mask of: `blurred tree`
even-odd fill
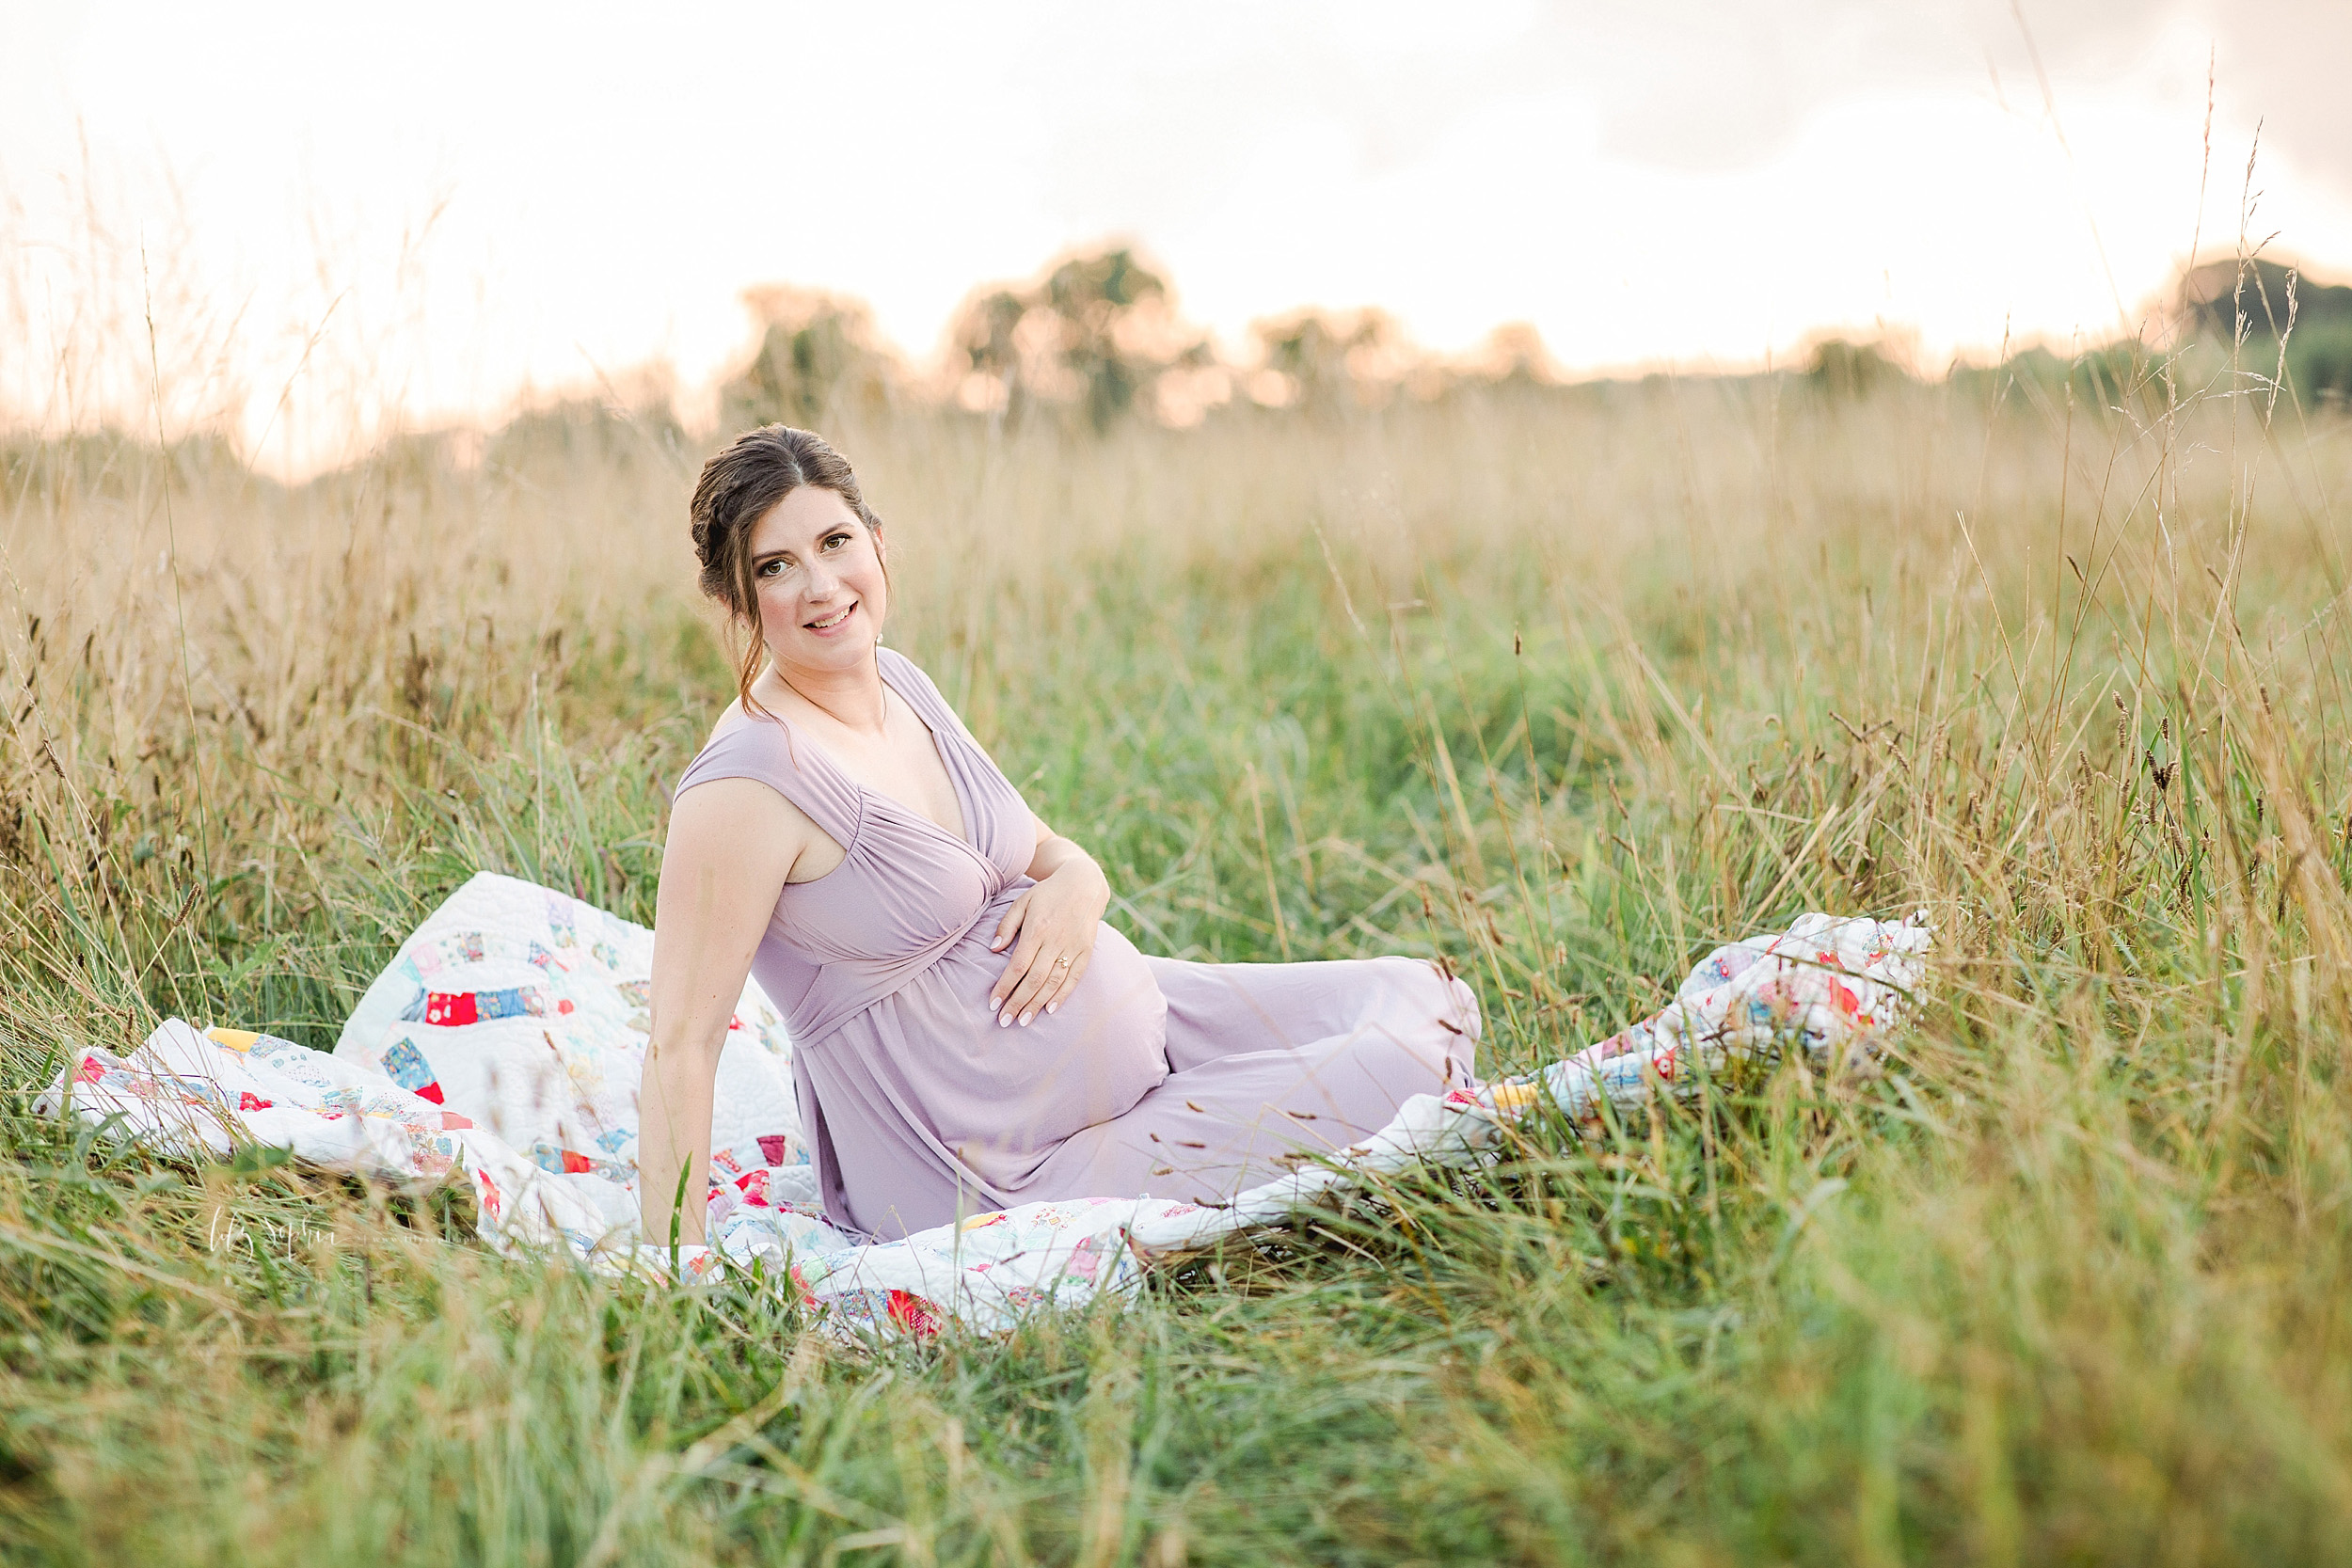
[[[1531,323],[1518,322],[1505,324],[1493,329],[1470,358],[1471,372],[1500,385],[1523,386],[1557,383],[1562,377],[1538,330]]]
[[[2178,305],[2188,330],[2225,348],[2242,340],[2240,364],[2247,369],[2268,374],[2277,368],[2282,339],[2287,379],[2305,406],[2352,400],[2352,286],[2315,283],[2292,263],[2258,259],[2220,261],[2200,266],[2181,278]]]
[[[164,451],[153,445],[151,434],[103,425],[94,430],[41,436],[21,427],[0,430],[0,481],[11,498],[35,498],[56,505],[58,498],[78,493],[119,498],[149,493],[163,467]],[[231,474],[241,482],[276,488],[276,483],[253,471],[227,435],[215,431],[196,431],[175,437],[168,450],[170,470],[177,483],[193,484],[211,475]]]
[[[1834,336],[1817,341],[1804,376],[1814,388],[1836,397],[1861,397],[1911,378],[1908,370],[1881,341],[1854,341]]]
[[[970,407],[993,407],[1016,421],[1040,404],[1063,406],[1098,433],[1108,430],[1142,404],[1157,414],[1156,384],[1170,369],[1196,370],[1214,359],[1202,337],[1180,322],[1168,280],[1125,245],[1071,256],[1027,285],[989,287],[973,295],[958,317],[952,339],[966,366],[962,400]]]
[[[2287,348],[2288,373],[2306,407],[2331,405],[2341,410],[2352,405],[2352,318],[2337,317],[2298,327]]]
[[[879,344],[866,306],[831,294],[784,286],[748,290],[743,297],[760,328],[760,341],[749,364],[720,390],[723,428],[731,431],[779,421],[802,428],[820,429],[847,412],[875,413],[888,406],[897,378],[896,361]]]
[[[1392,318],[1375,309],[1335,313],[1309,309],[1254,323],[1250,328],[1260,346],[1263,368],[1251,390],[1261,403],[1293,405],[1318,414],[1350,406],[1371,406],[1385,402],[1421,361]]]
[[[478,449],[465,432],[447,432],[433,440],[435,461],[461,461],[466,449],[474,448],[483,467],[497,473],[525,473],[536,467],[576,467],[588,461],[630,467],[644,463],[662,467],[679,465],[688,444],[662,377],[647,375],[635,387],[608,387],[604,397],[568,398],[518,409],[499,426],[480,436]]]
[[[2044,410],[2071,394],[2078,407],[2104,409],[2125,408],[2149,417],[2160,411],[2168,395],[2159,373],[2160,360],[2137,340],[2122,340],[2064,356],[2040,344],[2023,349],[1996,365],[1953,365],[1947,385],[1969,401],[2018,412]]]

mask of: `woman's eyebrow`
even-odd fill
[[[757,554],[753,557],[753,565],[763,564],[769,561],[788,557],[791,551],[780,549]]]

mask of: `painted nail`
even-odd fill
[[[1050,1016],[1057,1012],[1059,1002],[1056,1002],[1047,1005],[1045,1008],[1046,1013]]]
[[[999,1028],[1009,1026],[1011,1022],[1011,1015],[1009,1008],[998,1016]]]
[[[1019,1020],[1020,1024],[1025,1027],[1029,1025],[1035,1014],[1034,1009],[1024,1013]]]

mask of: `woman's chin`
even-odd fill
[[[787,666],[830,672],[853,670],[871,660],[878,639],[869,626],[845,626],[828,637],[803,632],[791,639]]]

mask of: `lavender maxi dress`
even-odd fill
[[[986,1003],[1007,958],[988,947],[1003,911],[1029,885],[1036,829],[1022,797],[916,666],[882,648],[881,675],[928,725],[955,788],[968,839],[852,781],[814,742],[781,721],[731,710],[678,786],[739,776],[771,785],[847,849],[845,862],[818,879],[785,886],[752,964],[762,988],[787,1013],[799,1100],[829,1218],[887,1237],[1022,1203],[1097,1196],[1217,1201],[1284,1172],[1283,1155],[1342,1148],[1384,1125],[1406,1097],[1472,1085],[1479,1016],[1469,987],[1408,958],[1290,964],[1203,964],[1146,957],[1108,924],[1099,927],[1090,966],[1057,1014],[1039,1013],[1029,1027],[999,1028]]]

